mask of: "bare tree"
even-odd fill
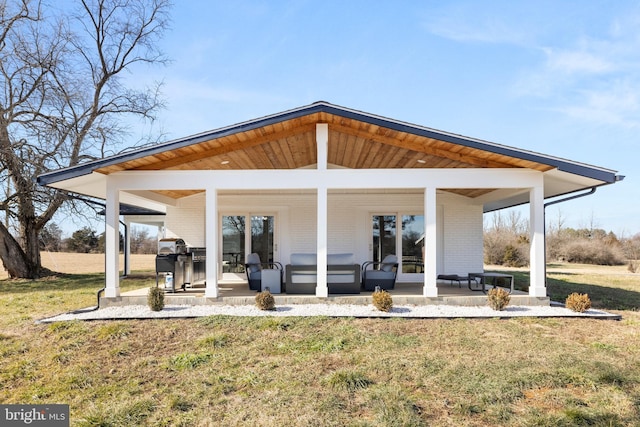
[[[169,0],[79,0],[72,14],[66,15],[46,7],[38,0],[0,0],[0,155],[0,209],[5,213],[5,222],[0,224],[0,258],[11,277],[36,278],[46,272],[41,267],[38,234],[68,198],[66,194],[38,187],[34,180],[36,176],[49,170],[72,166],[117,151],[126,135],[122,116],[131,115],[152,119],[162,103],[159,97],[159,84],[140,90],[125,87],[122,75],[139,65],[150,65],[167,62],[157,47],[158,41],[168,26]]]
[[[133,226],[131,229],[131,236],[130,240],[131,248],[131,253],[136,254],[152,254],[157,253],[157,249],[158,241],[155,235],[151,236],[147,228]]]

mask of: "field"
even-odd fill
[[[59,252],[52,252],[42,251],[41,256],[43,266],[53,271],[71,274],[80,274],[104,272],[104,254],[65,253]],[[155,255],[151,254],[132,254],[130,259],[132,271],[153,271],[155,267]],[[5,271],[0,268],[0,279],[6,279],[7,275]],[[122,266],[124,262],[124,256],[120,255],[120,265]]]
[[[95,304],[95,292],[102,287],[103,275],[92,272],[54,277],[35,282],[0,280],[0,315],[4,321],[0,336],[0,403],[69,403],[73,426],[246,426],[582,426],[640,426],[640,275],[628,274],[623,268],[560,265],[550,268],[549,291],[557,300],[576,290],[594,295],[594,305],[622,315],[623,321],[579,319],[465,319],[447,320],[292,318],[234,318],[222,316],[185,320],[66,322],[46,325],[34,323],[38,318]],[[149,265],[141,261],[146,272],[122,281],[123,291],[144,286],[150,282]],[[88,258],[75,256],[70,265],[88,268]],[[518,283],[526,283],[527,272],[515,271]],[[59,268],[66,264],[61,254],[56,254]]]

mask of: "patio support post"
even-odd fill
[[[425,246],[424,273],[424,280],[423,297],[438,297],[437,282],[437,247],[436,188],[430,187],[424,189],[424,205],[425,227],[425,237],[424,242]]]
[[[327,272],[327,244],[328,218],[327,187],[322,187],[317,189],[317,276],[316,297],[328,297]]]
[[[327,170],[328,156],[328,123],[320,123],[316,125],[316,134],[317,156],[317,170]]]
[[[131,222],[125,219],[124,222],[125,229],[124,250],[124,276],[128,276],[131,275]]]
[[[545,270],[544,207],[544,196],[543,185],[541,184],[530,189],[529,195],[530,199],[530,276],[529,295],[535,297],[546,297],[547,293],[545,279]]]
[[[328,220],[328,196],[327,187],[320,185],[317,189],[317,265],[317,274],[316,297],[328,297],[327,269]],[[328,158],[328,124],[324,123],[318,123],[316,127],[317,167],[318,171],[326,171]]]
[[[205,297],[212,298],[218,298],[218,292],[218,227],[217,188],[206,188],[205,227],[205,241],[207,254],[206,257],[206,278]]]
[[[105,297],[114,298],[120,296],[119,281],[119,190],[115,185],[111,179],[107,178],[105,218]]]

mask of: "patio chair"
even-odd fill
[[[280,293],[281,291],[283,275],[283,268],[280,262],[261,262],[259,255],[256,253],[252,253],[247,256],[245,265],[245,269],[250,290],[261,291],[265,290],[268,287],[271,293]]]
[[[398,262],[396,255],[387,255],[381,262],[377,261],[369,261],[364,263],[362,267],[362,283],[365,291],[374,291],[377,286],[384,290],[394,289],[397,274]]]

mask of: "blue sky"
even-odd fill
[[[322,100],[370,113],[616,170],[627,177],[623,182],[598,189],[595,195],[548,208],[547,219],[563,216],[566,226],[603,228],[626,236],[640,232],[640,187],[638,178],[640,114],[640,6],[636,1],[344,1],[175,1],[172,28],[163,42],[165,52],[173,61],[169,66],[131,75],[137,84],[163,79],[167,107],[153,126],[172,139],[244,121]]]

